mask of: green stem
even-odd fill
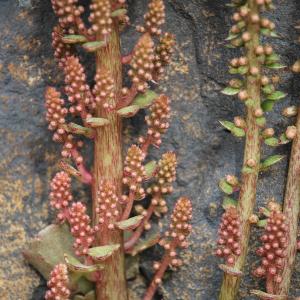
[[[288,177],[286,187],[284,203],[284,207],[283,211],[285,215],[288,228],[287,239],[287,255],[283,258],[284,262],[284,266],[282,274],[282,282],[275,287],[275,294],[282,295],[288,295],[289,288],[297,250],[297,232],[300,208],[300,109],[298,109],[298,115],[296,127],[297,127],[297,133],[294,139],[291,154],[289,166]]]
[[[106,126],[96,128],[94,155],[93,194],[93,222],[97,224],[98,218],[96,213],[97,197],[97,193],[101,179],[107,179],[115,184],[119,195],[121,195],[122,189],[122,175],[123,171],[122,156],[121,120],[115,112],[108,113],[101,108],[97,109],[96,117],[107,118],[110,123]],[[115,253],[112,257],[105,261],[105,268],[102,273],[101,280],[96,288],[96,300],[128,300],[124,262],[123,235],[121,230],[117,230],[112,231],[108,229],[100,232],[102,234],[97,236],[97,245],[116,244],[121,244],[120,250]],[[120,95],[120,90],[122,86],[122,71],[120,47],[120,39],[117,24],[114,24],[108,45],[97,52],[97,69],[103,66],[110,71],[114,79],[115,85],[115,95]],[[113,101],[117,102],[117,96]],[[120,209],[120,214],[122,214],[121,206]]]
[[[247,128],[244,155],[243,168],[247,167],[247,162],[250,160],[255,160],[256,166],[252,168],[251,172],[242,172],[242,181],[238,204],[238,208],[241,224],[241,255],[237,259],[233,268],[242,271],[244,267],[248,250],[249,239],[250,235],[250,224],[249,219],[253,212],[256,200],[256,191],[259,169],[261,149],[260,127],[256,123],[256,118],[254,114],[255,109],[261,108],[261,85],[260,81],[261,77],[261,70],[258,76],[252,76],[248,74],[246,80],[248,96],[253,101],[252,104],[247,106],[247,114],[246,118]],[[256,67],[261,68],[255,52],[256,47],[259,45],[259,32],[260,28],[259,25],[248,22],[247,29],[251,36],[251,40],[246,44],[247,56],[249,63],[249,67]],[[241,278],[240,276],[235,276],[231,274],[225,273],[224,276],[220,293],[219,300],[232,300],[236,298],[239,289]],[[255,0],[248,0],[248,6],[250,10],[250,14],[258,14],[259,10]]]

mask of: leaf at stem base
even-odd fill
[[[118,244],[114,244],[112,245],[102,246],[90,248],[88,251],[88,255],[92,257],[96,260],[99,261],[103,261],[107,259],[109,257],[116,251],[120,248],[120,245]]]

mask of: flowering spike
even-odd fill
[[[163,193],[161,194],[171,193],[173,190],[172,184],[176,179],[176,170],[177,162],[175,153],[171,152],[166,152],[168,153],[163,154],[161,159],[160,160],[159,159],[156,176],[155,174],[156,183],[147,189],[148,194],[149,193]]]
[[[64,107],[64,103],[65,104],[63,99],[61,99],[61,94],[56,89],[52,87],[47,87],[45,93],[45,98],[46,102],[45,104],[47,111],[46,115],[46,119],[49,123],[48,129],[55,132],[53,136],[54,141],[62,142],[64,136],[66,132],[63,128],[63,126],[66,122],[65,118],[67,114],[68,110]]]
[[[172,55],[174,51],[175,42],[175,38],[173,34],[166,32],[160,39],[158,44],[155,49],[154,66],[154,70],[158,77],[163,74],[164,70],[164,66],[165,68],[169,63],[170,65]]]
[[[99,226],[100,232],[105,227],[111,230],[116,228],[114,224],[117,220],[119,216],[119,212],[118,207],[119,200],[116,194],[116,187],[111,182],[102,180],[100,183],[99,188],[97,200],[97,204],[96,213],[98,214]]]
[[[176,268],[181,266],[183,264],[181,259],[177,258],[176,250],[178,247],[182,248],[186,248],[188,245],[187,240],[186,240],[192,229],[190,222],[192,218],[192,206],[191,202],[188,198],[182,197],[177,201],[172,214],[171,219],[170,229],[165,233],[165,237],[159,242],[161,246],[163,246],[165,250],[164,258],[159,262],[154,262],[154,268],[156,272],[152,281],[143,299],[146,300],[151,300],[153,297],[158,286],[161,284],[163,276],[168,267],[171,266]]]
[[[86,111],[87,106],[91,104],[92,100],[92,96],[88,85],[86,82],[86,77],[84,69],[80,62],[78,58],[74,56],[69,56],[66,60],[64,71],[65,73],[65,85],[66,83],[65,91],[68,96],[68,100],[73,104],[70,108],[70,112],[73,114],[80,114],[84,120],[89,116]]]
[[[182,197],[176,202],[171,218],[170,231],[164,236],[168,237],[172,237],[172,238],[177,240],[178,246],[182,248],[186,248],[187,244],[186,239],[191,232],[192,226],[188,223],[191,221],[192,217],[192,206],[191,202],[188,198]]]
[[[90,247],[94,240],[93,230],[90,225],[90,217],[86,213],[86,206],[80,202],[72,203],[69,213],[70,214],[69,221],[71,229],[71,232],[75,240],[74,243],[75,254],[78,256],[86,255],[89,247]]]
[[[58,17],[60,26],[64,28],[71,26],[72,26],[76,23],[78,27],[78,29],[82,30],[85,28],[84,24],[80,18],[79,17],[84,11],[84,10],[83,6],[77,6],[78,0],[51,0],[52,6],[55,13]]]
[[[145,92],[148,86],[147,82],[152,80],[152,73],[154,66],[154,44],[152,39],[150,35],[146,33],[139,40],[133,51],[133,55],[130,64],[131,68],[128,72],[128,74],[131,78],[134,86],[136,86],[139,92]]]
[[[72,46],[68,44],[63,43],[62,38],[67,32],[67,30],[63,28],[59,25],[58,25],[53,28],[52,37],[52,46],[54,50],[54,56],[58,62],[58,64],[60,68],[64,68],[65,62],[67,57],[71,56],[73,51],[72,50]]]
[[[168,97],[164,95],[160,95],[159,97],[154,100],[149,109],[150,113],[145,119],[148,126],[147,139],[141,137],[138,141],[142,144],[142,148],[147,146],[148,143],[152,144],[157,147],[158,147],[162,144],[161,135],[165,133],[169,127],[170,111],[170,102]]]
[[[59,212],[57,216],[60,221],[64,221],[68,216],[68,207],[70,202],[73,198],[71,192],[71,179],[69,175],[63,171],[57,173],[53,179],[52,179],[50,187],[51,188],[50,199],[50,205],[54,208]]]
[[[268,207],[271,211],[270,215],[268,218],[267,224],[265,228],[265,232],[260,238],[263,244],[264,245],[257,249],[257,255],[262,257],[261,265],[252,273],[258,277],[265,277],[267,281],[267,293],[274,293],[273,287],[282,282],[282,278],[281,274],[283,267],[283,259],[286,255],[287,241],[287,237],[286,239],[288,228],[286,222],[286,218],[280,209],[278,205],[273,205]]]
[[[69,300],[70,298],[69,282],[67,267],[65,264],[59,264],[55,266],[50,275],[50,278],[47,284],[47,285],[49,289],[46,293],[45,298],[47,300]]]
[[[216,255],[220,257],[224,257],[226,260],[226,264],[230,266],[234,264],[236,257],[240,255],[240,235],[241,237],[240,228],[240,223],[239,216],[238,212],[236,208],[230,205],[223,214],[222,218],[218,233],[219,233],[218,245],[218,249],[216,251]]]
[[[93,34],[101,33],[103,37],[104,37],[110,34],[112,30],[112,26],[111,9],[111,1],[109,0],[93,0],[91,5],[90,6],[91,12],[89,18],[89,20],[92,24],[91,28],[87,32],[92,35]]]
[[[146,175],[145,171],[145,167],[142,164],[145,158],[145,154],[143,152],[138,146],[134,145],[132,145],[128,150],[127,155],[125,159],[125,163],[124,172],[123,183],[127,185],[132,192],[137,195],[139,199],[141,199],[145,197],[144,189],[141,186],[142,181],[145,179]]]
[[[163,0],[150,0],[150,2],[148,6],[148,12],[144,15],[145,25],[143,26],[137,26],[137,30],[140,32],[148,32],[152,35],[160,35],[162,31],[160,27],[165,23],[165,6]]]
[[[93,89],[93,93],[96,104],[97,105],[101,104],[105,108],[109,108],[110,106],[109,102],[114,96],[114,82],[112,77],[109,71],[104,69],[98,69],[96,74],[95,77],[95,85]]]

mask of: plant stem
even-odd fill
[[[149,300],[153,299],[154,296],[157,289],[159,285],[159,283],[162,279],[171,262],[172,259],[169,252],[174,251],[175,247],[173,246],[164,256],[162,259],[162,261],[158,270],[152,280],[144,296],[143,300]]]
[[[261,75],[260,64],[255,53],[255,49],[259,44],[259,32],[260,28],[258,24],[254,24],[250,22],[247,25],[247,30],[251,36],[251,40],[246,44],[247,56],[249,63],[249,67],[259,67],[259,75],[254,77],[248,74],[246,80],[247,90],[249,97],[253,101],[252,105],[247,105],[247,114],[246,118],[247,128],[244,155],[243,168],[247,167],[247,163],[250,159],[255,161],[255,166],[251,168],[251,172],[242,172],[242,180],[238,204],[238,208],[241,224],[240,233],[241,231],[241,255],[237,257],[237,259],[233,268],[242,271],[245,263],[248,248],[250,233],[250,224],[249,219],[253,212],[256,200],[256,189],[259,171],[261,142],[260,133],[260,128],[256,123],[256,118],[254,114],[255,109],[261,108],[261,82],[260,84]],[[241,278],[225,273],[224,276],[219,298],[221,300],[232,300],[236,298],[239,288]],[[248,6],[250,10],[250,14],[258,14],[259,10],[255,0],[248,0]]]
[[[122,158],[122,144],[121,133],[122,127],[120,118],[115,112],[108,113],[100,107],[97,108],[96,117],[106,118],[110,121],[109,125],[97,128],[95,138],[94,158],[93,206],[93,222],[98,223],[96,211],[97,199],[97,193],[99,186],[100,179],[107,179],[116,185],[117,191],[120,197],[122,189],[122,177],[123,173]],[[116,252],[113,256],[104,262],[105,268],[102,273],[101,280],[97,285],[96,290],[96,300],[128,300],[124,263],[123,235],[122,231],[117,229],[113,231],[108,229],[101,231],[101,235],[97,235],[97,245],[117,244],[121,245],[120,250]],[[103,66],[110,71],[114,79],[115,85],[115,95],[119,95],[122,84],[122,71],[120,47],[120,41],[118,29],[118,25],[114,24],[107,46],[97,51],[97,69]],[[115,97],[114,102],[116,103],[118,99]],[[120,215],[122,213],[120,206]]]
[[[287,237],[287,244],[286,255],[283,259],[284,263],[284,267],[282,273],[282,282],[275,287],[275,294],[282,295],[288,295],[292,273],[296,255],[297,249],[297,232],[300,208],[300,109],[298,109],[298,114],[296,128],[297,126],[297,132],[296,136],[293,141],[289,166],[288,177],[286,187],[283,212],[286,218],[288,228]]]

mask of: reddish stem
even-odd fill
[[[131,191],[130,192],[128,197],[128,201],[125,208],[123,215],[122,214],[121,220],[127,220],[130,215],[133,205],[135,198],[135,193]]]
[[[163,257],[158,270],[155,274],[144,296],[143,300],[152,300],[158,287],[167,269],[171,262],[172,258],[169,254],[176,249],[176,240],[175,240],[171,243],[169,251],[167,251]]]
[[[137,87],[133,84],[129,90],[125,97],[121,98],[121,100],[117,103],[116,108],[118,110],[125,107],[130,105],[136,96],[138,92]]]
[[[129,64],[131,61],[133,56],[131,52],[130,54],[123,56],[122,56],[121,60],[122,64]]]
[[[81,179],[83,183],[87,184],[91,184],[92,182],[92,177],[91,173],[87,170],[83,162],[81,163],[76,162],[76,159],[81,156],[78,151],[77,149],[72,149],[71,152],[72,157],[76,164],[77,168],[81,175]]]
[[[141,149],[146,156],[148,153],[149,146],[153,143],[152,142],[151,136],[147,135],[147,136],[144,143],[142,145]]]
[[[141,236],[144,231],[144,227],[145,225],[150,219],[154,211],[155,207],[156,206],[151,203],[147,210],[147,213],[145,217],[142,221],[141,223],[134,232],[132,236],[125,242],[124,247],[125,251],[129,251],[137,242]]]

